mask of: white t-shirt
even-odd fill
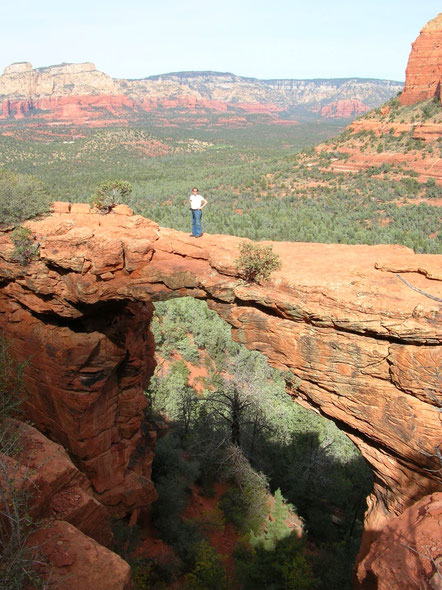
[[[201,194],[197,194],[191,193],[190,198],[191,209],[200,209],[203,203],[204,199],[204,198]]]

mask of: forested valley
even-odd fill
[[[442,196],[442,188],[431,177],[425,182],[419,182],[415,171],[403,164],[385,164],[347,173],[334,170],[335,162],[345,162],[348,156],[343,148],[350,144],[359,145],[361,150],[377,153],[406,152],[414,157],[441,157],[442,144],[440,140],[429,144],[412,138],[412,130],[397,137],[389,132],[380,138],[366,131],[351,135],[340,122],[322,123],[305,121],[288,127],[263,125],[241,129],[221,129],[143,128],[95,130],[88,129],[71,141],[62,140],[47,142],[31,141],[23,130],[23,139],[0,135],[0,223],[14,222],[42,209],[37,206],[54,199],[75,202],[89,202],[97,184],[117,177],[129,182],[134,189],[126,201],[135,211],[165,226],[184,231],[189,230],[189,221],[187,197],[192,187],[197,186],[210,203],[204,212],[204,227],[207,232],[242,236],[257,240],[295,241],[358,244],[403,244],[420,253],[441,253],[442,245],[439,202]],[[441,106],[430,101],[417,107],[397,107],[393,98],[394,120],[390,115],[386,122],[440,120]],[[46,186],[47,197],[31,198],[22,184],[30,185],[28,174]],[[314,149],[311,145],[323,141],[322,148]],[[15,182],[14,196],[9,188]],[[10,173],[20,175],[14,181]]]

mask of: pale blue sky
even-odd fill
[[[198,70],[228,71],[238,75],[262,78],[307,78],[371,77],[385,79],[403,80],[411,46],[423,26],[441,11],[441,0],[334,0],[219,0],[215,2],[208,0],[78,0],[70,3],[57,0],[22,0],[17,4],[10,2],[2,8],[2,20],[0,40],[0,74],[5,66],[17,61],[30,61],[35,68],[66,62],[92,61],[97,68],[113,77],[138,78],[175,71]]]

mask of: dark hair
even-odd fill
[[[197,187],[193,187],[192,189],[192,193],[195,189],[198,193],[198,188]]]

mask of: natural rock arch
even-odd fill
[[[296,377],[287,389],[297,401],[334,420],[351,437],[374,470],[375,482],[366,517],[366,547],[390,517],[401,513],[406,507],[441,486],[433,470],[439,467],[433,451],[440,442],[441,328],[441,255],[415,255],[410,249],[398,246],[355,246],[320,244],[272,243],[283,264],[267,286],[249,285],[238,279],[234,262],[241,238],[206,235],[196,242],[181,232],[163,228],[121,207],[105,216],[91,212],[87,205],[57,204],[51,216],[27,223],[39,244],[40,258],[25,268],[15,264],[7,231],[0,238],[0,327],[6,332],[18,357],[30,359],[26,374],[28,414],[39,429],[68,449],[76,464],[91,481],[97,499],[118,516],[149,504],[157,497],[149,476],[156,434],[143,428],[144,384],[154,370],[154,344],[149,329],[154,300],[185,295],[202,298],[232,325],[233,338],[265,354],[273,366],[289,371]],[[395,273],[401,273],[418,288],[437,297],[433,300],[406,286]]]

